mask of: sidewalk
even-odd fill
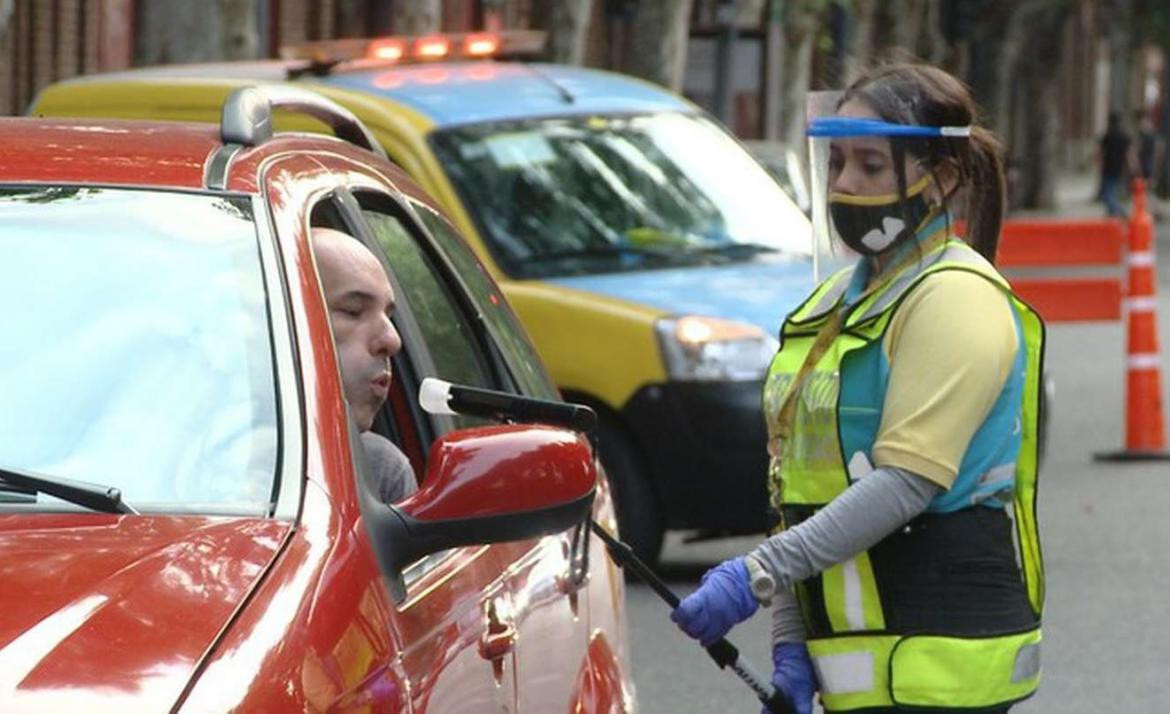
[[[1097,199],[1097,193],[1099,180],[1095,170],[1063,172],[1057,179],[1055,210],[1043,209],[1019,209],[1009,212],[1006,218],[1025,217],[1090,218],[1106,217],[1105,205]],[[1151,213],[1156,223],[1170,220],[1170,200],[1159,198],[1148,191],[1147,198]],[[1127,210],[1131,207],[1128,193],[1122,202]]]

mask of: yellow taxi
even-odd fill
[[[289,83],[320,93],[349,109],[368,127],[392,159],[444,205],[456,226],[435,219],[425,226],[430,232],[463,232],[511,302],[565,398],[591,405],[599,414],[602,461],[615,487],[621,533],[643,558],[656,558],[666,529],[687,529],[707,535],[759,532],[771,523],[765,492],[766,453],[760,389],[782,319],[812,287],[811,231],[808,219],[764,168],[718,122],[675,93],[634,78],[573,66],[517,61],[542,40],[532,33],[476,34],[316,42],[289,49],[280,60],[161,67],[78,78],[43,89],[29,111],[41,115],[217,121],[227,94],[244,84]],[[279,128],[325,130],[304,118],[277,116]]]

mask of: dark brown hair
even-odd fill
[[[903,159],[907,152],[922,163],[924,169],[932,174],[938,186],[938,170],[946,165],[957,178],[956,189],[944,198],[948,202],[957,195],[965,195],[967,199],[964,213],[967,223],[967,241],[983,256],[994,263],[1005,206],[1005,179],[999,142],[989,131],[979,126],[976,106],[967,87],[959,80],[946,72],[930,65],[899,63],[874,68],[852,83],[845,91],[839,104],[854,100],[861,100],[883,120],[896,123],[929,126],[972,126],[970,137],[891,138],[891,148],[894,159],[900,197],[906,197],[906,179]]]

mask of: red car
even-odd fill
[[[583,525],[591,517],[615,531],[611,502],[585,436],[565,428],[430,414],[414,398],[426,376],[548,401],[558,395],[499,290],[435,204],[381,155],[364,127],[343,108],[291,89],[244,88],[227,100],[221,125],[15,119],[0,122],[0,415],[0,712],[186,711],[619,712],[633,710],[620,572]],[[327,311],[307,236],[314,225],[342,228],[365,242],[387,269],[398,303],[394,321],[404,346],[394,359],[391,392],[373,427],[406,452],[421,487],[396,506],[380,502],[364,478],[356,430],[344,400]],[[270,132],[274,109],[307,113],[333,127],[337,137]]]

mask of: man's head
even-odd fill
[[[360,430],[369,430],[377,412],[385,400],[390,386],[391,373],[390,358],[401,349],[401,339],[390,320],[395,303],[393,290],[377,258],[355,238],[336,230],[325,228],[313,228],[311,236],[314,252],[331,321],[346,399]]]

